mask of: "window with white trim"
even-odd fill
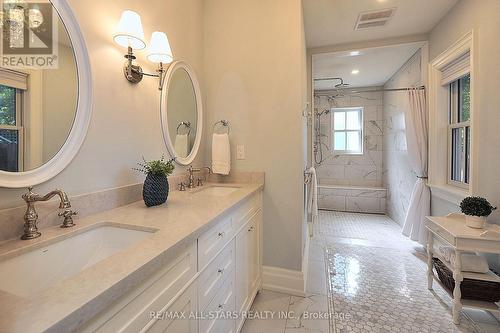
[[[470,124],[470,111],[471,109],[470,96],[471,87],[470,74],[468,74],[448,84],[449,103],[448,104],[449,117],[448,132],[448,143],[449,147],[448,158],[449,163],[448,168],[448,183],[467,188],[469,183],[470,173],[470,149],[471,145]]]
[[[22,90],[6,85],[0,84],[0,156],[3,156],[0,160],[0,170],[5,171],[14,172],[23,171],[23,140],[22,99]]]
[[[331,117],[332,121],[332,141],[333,153],[337,155],[346,154],[363,154],[363,107],[351,107],[349,108],[333,108],[331,109],[333,116]]]

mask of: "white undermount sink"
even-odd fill
[[[139,230],[131,229],[126,226],[101,225],[91,229],[43,246],[28,251],[0,262],[0,290],[19,296],[26,297],[47,289],[59,282],[72,276],[120,251],[125,249],[155,232],[155,229]]]
[[[210,185],[208,186],[200,189],[195,192],[196,193],[201,193],[216,196],[225,196],[230,194],[236,191],[241,188],[238,186],[224,186]]]

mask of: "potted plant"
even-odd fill
[[[175,167],[173,164],[174,158],[165,162],[164,156],[159,160],[146,161],[143,156],[143,162],[138,163],[139,168],[134,168],[134,170],[139,171],[147,175],[143,186],[143,199],[147,207],[160,205],[166,202],[168,196],[169,188],[167,177],[172,173]]]
[[[472,196],[464,198],[460,204],[461,212],[466,215],[466,225],[473,228],[478,228],[480,229],[484,227],[486,221],[486,217],[489,216],[496,207],[492,206],[485,198]]]

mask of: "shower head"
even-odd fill
[[[338,89],[340,89],[345,88],[349,86],[349,84],[345,83],[344,82],[342,78],[340,78],[339,77],[340,83],[335,85],[334,87]]]

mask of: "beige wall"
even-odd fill
[[[131,85],[125,80],[122,69],[124,49],[113,43],[112,35],[121,13],[125,9],[135,10],[141,15],[147,42],[153,30],[159,30],[167,33],[176,59],[184,59],[192,65],[198,76],[202,76],[202,0],[148,0],[147,6],[140,0],[103,1],[97,0],[68,0],[78,20],[88,47],[92,70],[93,81],[94,103],[92,120],[85,142],[73,162],[59,175],[46,183],[35,187],[38,192],[45,192],[56,187],[63,187],[70,196],[110,188],[141,182],[144,177],[131,169],[143,154],[146,159],[158,158],[166,151],[161,134],[159,108],[159,94],[156,80],[146,77],[139,85]],[[0,191],[0,208],[24,205],[20,196],[26,189],[2,189]],[[137,52],[139,62],[146,65],[146,70],[155,69],[145,61],[145,50]],[[200,153],[196,164],[204,164],[204,154]]]
[[[66,140],[72,126],[76,110],[78,86],[76,66],[72,49],[68,46],[59,43],[58,56],[58,62],[59,66],[57,70],[46,70],[42,71],[42,104],[43,126],[43,143],[42,147],[43,161],[49,161],[60,149]]]
[[[204,75],[207,116],[208,124],[205,139],[210,140],[212,123],[224,118],[231,122],[232,169],[266,171],[266,184],[264,194],[264,264],[301,271],[302,220],[303,154],[303,122],[301,114],[304,88],[301,83],[304,62],[303,45],[300,37],[302,33],[301,0],[254,1],[212,0],[204,2]],[[235,151],[237,143],[245,145],[246,160],[235,160]],[[210,161],[210,152],[207,151],[206,159]]]
[[[500,67],[498,63],[500,48],[499,40],[500,28],[500,0],[461,0],[443,19],[433,30],[430,35],[429,50],[431,60],[445,50],[466,33],[474,29],[474,58],[473,67],[475,76],[473,84],[475,93],[473,130],[476,134],[473,139],[473,144],[476,156],[471,157],[478,160],[477,170],[473,171],[477,179],[475,195],[484,196],[496,206],[500,206],[500,155],[498,145],[500,141],[500,109],[500,95],[497,90],[500,85]],[[433,195],[431,205],[432,215],[439,215],[458,210],[457,206]],[[500,224],[500,211],[498,210],[490,216],[489,221]],[[492,257],[489,262],[500,269],[500,256]]]

